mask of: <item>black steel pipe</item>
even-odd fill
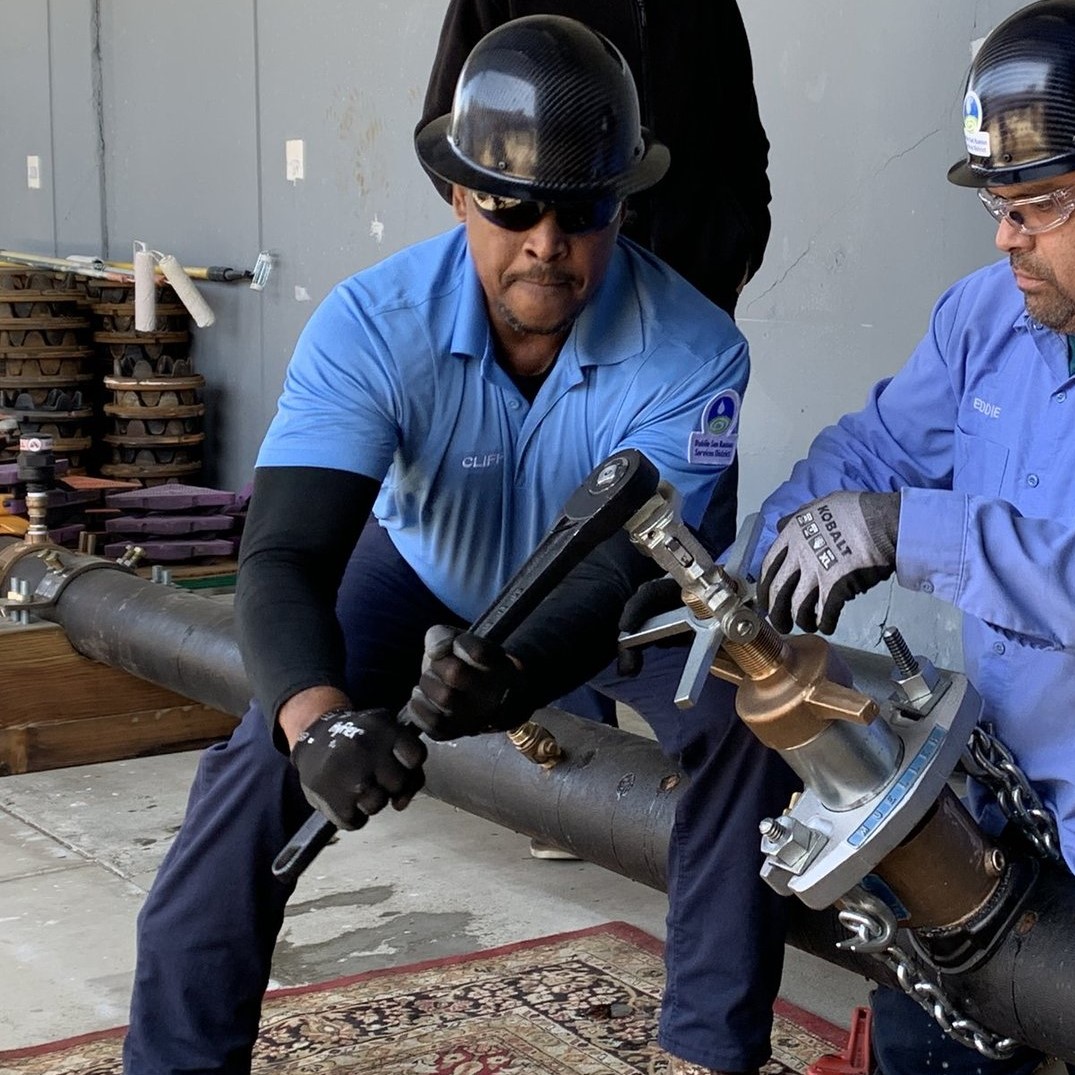
[[[232,606],[177,587],[157,584],[114,566],[77,574],[60,590],[54,604],[35,612],[41,618],[61,625],[74,648],[89,658],[119,668],[195,701],[240,716],[247,708],[251,695],[235,639]],[[46,569],[43,560],[18,559],[5,575],[0,568],[0,595],[8,593],[10,575],[27,577],[35,587]],[[19,541],[0,535],[0,567]],[[80,565],[104,561],[65,552],[67,560]]]
[[[549,770],[525,760],[503,735],[491,735],[432,745],[426,769],[428,791],[442,801],[517,831],[562,843],[596,864],[657,889],[665,888],[665,857],[672,820],[684,780],[653,741],[552,709],[537,716],[559,739],[567,758]],[[93,570],[74,577],[42,617],[60,624],[78,652],[235,716],[245,711],[250,693],[235,638],[230,606],[116,570]],[[1075,1060],[1075,878],[1065,871],[1048,869],[1034,883],[1011,930],[988,961],[948,981],[952,997],[989,1028],[1068,1061]],[[835,941],[845,935],[831,911],[812,911],[793,900],[789,943],[876,981],[892,977],[872,959],[835,949]],[[888,694],[888,660],[880,656],[842,649],[861,689],[878,696]],[[0,537],[0,559],[15,539]],[[0,593],[6,593],[8,578],[0,578]]]
[[[951,994],[959,996],[961,1006],[983,1025],[1030,1044],[1071,1064],[1075,1064],[1075,881],[1065,869],[1051,865],[1044,868],[1022,902],[1012,926],[988,960],[969,974],[942,976]]]

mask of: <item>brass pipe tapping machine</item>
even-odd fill
[[[897,661],[891,697],[882,704],[853,688],[849,671],[831,645],[817,635],[780,636],[755,609],[753,587],[744,576],[748,555],[756,542],[760,519],[748,520],[724,567],[718,566],[679,517],[677,493],[665,484],[626,524],[633,542],[680,583],[685,607],[653,618],[636,633],[621,638],[621,645],[640,645],[689,630],[695,635],[675,700],[684,709],[694,704],[710,673],[737,685],[737,713],[763,743],[780,753],[805,785],[781,816],[761,822],[764,879],[777,891],[818,909],[835,904],[852,936],[844,944],[859,951],[884,951],[900,926],[939,942],[994,920],[1017,880],[999,847],[983,834],[947,783],[981,714],[981,700],[964,675],[939,673],[925,659],[912,657],[894,628],[885,637]]]

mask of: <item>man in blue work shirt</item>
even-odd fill
[[[201,763],[185,821],[140,915],[138,962],[125,1060],[128,1073],[247,1072],[275,941],[291,889],[271,876],[272,858],[317,806],[338,827],[355,829],[390,802],[401,810],[421,787],[425,748],[415,729],[394,716],[407,703],[409,721],[437,740],[516,727],[537,707],[590,679],[651,721],[663,747],[692,777],[679,807],[669,860],[668,975],[659,1036],[672,1072],[755,1072],[768,1055],[771,1009],[782,967],[783,905],[759,879],[758,820],[784,806],[794,778],[735,718],[729,688],[713,679],[687,721],[673,704],[683,651],[658,654],[638,680],[618,680],[612,670],[620,608],[652,567],[621,532],[588,557],[501,648],[460,628],[484,609],[558,516],[570,493],[610,452],[641,449],[682,493],[684,516],[696,524],[732,454],[748,363],[745,342],[728,317],[661,262],[618,235],[623,198],[658,181],[669,155],[640,125],[636,92],[623,58],[606,39],[568,18],[535,15],[500,26],[476,46],[461,73],[452,111],[421,128],[415,143],[423,164],[453,185],[452,205],[462,227],[402,252],[340,284],[318,309],[296,347],[277,412],[261,451],[241,557],[236,612],[244,661],[258,700],[228,743],[208,750]]]
[[[1013,755],[1059,828],[1059,846],[1067,866],[1075,869],[1075,546],[1075,441],[1071,409],[1075,395],[1075,0],[1045,0],[1016,13],[987,36],[970,69],[963,111],[967,156],[948,172],[952,183],[973,188],[999,225],[995,244],[1009,259],[978,271],[951,287],[936,305],[927,334],[901,372],[874,387],[866,407],[820,433],[791,476],[762,506],[773,542],[762,565],[759,595],[777,629],[832,632],[845,602],[895,572],[899,584],[946,599],[962,611],[966,671],[984,700],[984,716]],[[1028,1073],[1043,1059],[1023,1049],[1009,1060],[992,1061],[944,1036],[914,1001],[894,990],[876,991],[874,1042],[881,1075]],[[986,827],[1000,828],[999,810],[972,781],[972,804]]]

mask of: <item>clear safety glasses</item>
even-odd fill
[[[555,212],[559,228],[566,234],[582,234],[603,229],[611,223],[619,211],[620,202],[612,196],[584,202],[556,202],[532,201],[472,191],[471,196],[481,215],[499,227],[518,232],[525,231],[535,226],[548,211]]]
[[[1075,211],[1075,187],[1064,187],[1040,195],[1009,199],[992,193],[984,188],[978,190],[978,196],[989,213],[999,223],[1006,220],[1022,234],[1035,235],[1053,230],[1065,224]]]

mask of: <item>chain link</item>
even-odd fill
[[[1058,829],[1055,820],[1016,763],[1013,755],[993,733],[992,725],[978,725],[972,731],[967,749],[973,767],[968,766],[971,775],[992,791],[1006,817],[1018,826],[1039,856],[1057,862],[1060,857]]]
[[[881,947],[892,934],[891,924],[887,924],[882,916],[861,905],[840,911],[839,919],[855,937],[838,945],[867,953],[894,972],[901,989],[920,1005],[951,1038],[987,1058],[997,1060],[1009,1058],[1020,1044],[1014,1039],[994,1034],[962,1012],[948,998],[938,984],[927,977],[918,959],[893,940]]]
[[[941,987],[927,975],[921,961],[893,940],[893,922],[887,922],[884,910],[859,902],[840,911],[839,919],[853,936],[838,945],[870,954],[894,973],[902,990],[920,1005],[951,1038],[990,1059],[1007,1059],[1019,1045],[1016,1040],[993,1033],[965,1014],[949,1000]],[[993,733],[992,725],[980,725],[973,728],[965,755],[969,774],[991,790],[1006,817],[1021,830],[1037,855],[1053,861],[1060,859],[1059,838],[1056,822],[1017,764],[1011,752]]]
[[[1013,1055],[1019,1044],[1016,1039],[997,1035],[963,1013],[947,997],[942,989],[925,975],[916,958],[894,942],[878,958],[895,972],[901,988],[929,1013],[945,1033],[963,1045],[990,1059],[1005,1059]]]

